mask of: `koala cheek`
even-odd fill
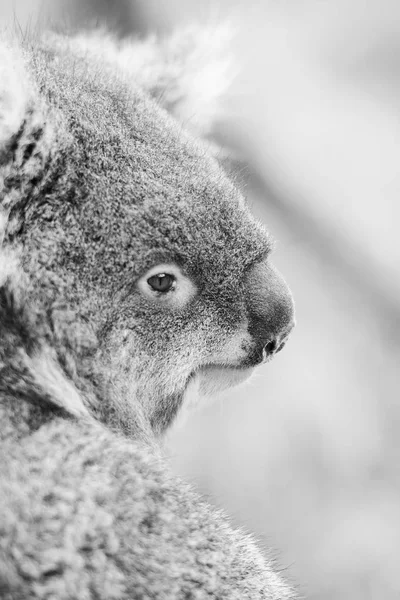
[[[114,387],[131,389],[130,394],[136,386],[134,385],[135,375],[135,364],[138,359],[135,355],[135,350],[136,346],[134,333],[129,330],[124,330],[109,334],[103,341],[101,352],[99,353],[98,368],[100,380],[105,376],[111,379]]]

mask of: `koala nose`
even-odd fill
[[[287,338],[289,334],[288,334],[282,339],[278,338],[270,341],[265,345],[263,349],[263,353],[265,354],[266,358],[271,355],[277,353],[282,350],[285,345],[286,341]]]
[[[294,305],[291,293],[285,281],[276,269],[267,261],[255,264],[247,274],[245,281],[246,304],[248,313],[249,321],[248,329],[255,343],[254,350],[250,360],[254,365],[265,361],[273,355],[282,350],[295,323],[294,316]]]

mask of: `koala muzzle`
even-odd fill
[[[245,283],[246,302],[249,322],[248,329],[254,342],[254,348],[248,360],[252,366],[264,362],[283,348],[295,323],[293,298],[287,284],[277,270],[266,260],[253,266],[246,276]]]

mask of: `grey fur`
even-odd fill
[[[290,599],[293,595],[248,535],[231,527],[225,516],[202,501],[188,486],[171,475],[158,450],[158,438],[172,422],[195,375],[210,364],[231,372],[257,363],[269,337],[280,343],[292,328],[293,303],[285,285],[268,264],[271,241],[263,228],[252,218],[240,194],[206,150],[204,142],[192,138],[161,106],[159,77],[166,87],[165,106],[177,113],[175,101],[189,84],[182,53],[174,53],[180,69],[164,68],[165,50],[152,45],[151,63],[132,61],[136,69],[127,69],[117,60],[121,49],[114,45],[114,58],[106,64],[96,48],[100,38],[47,36],[22,43],[19,50],[7,41],[0,46],[0,165],[3,244],[0,253],[0,413],[1,417],[0,588],[1,598],[85,599]],[[138,281],[153,265],[173,264],[194,289],[194,297],[180,306],[151,301],[138,289]],[[138,56],[142,47],[136,43],[123,51]],[[139,77],[146,70],[156,75]],[[261,294],[255,289],[262,278]]]

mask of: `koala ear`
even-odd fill
[[[2,209],[10,210],[17,200],[18,195],[23,196],[37,176],[45,169],[48,159],[56,144],[56,123],[44,101],[40,96],[26,66],[22,50],[17,46],[17,42],[9,41],[6,37],[0,39],[0,192],[2,196]],[[8,188],[5,184],[6,175],[12,180],[14,176],[18,178],[18,189]]]
[[[149,39],[136,47],[138,54],[135,78],[145,89],[179,120],[197,134],[204,137],[211,133],[214,125],[222,118],[224,100],[228,94],[235,75],[232,56],[229,51],[229,46],[232,41],[233,31],[229,24],[211,28],[192,28],[177,32],[165,40]]]
[[[218,26],[205,28],[193,27],[179,31],[164,39],[153,36],[141,41],[116,41],[108,37],[93,35],[78,36],[77,40],[80,46],[104,61],[116,64],[127,79],[143,89],[195,134],[205,137],[211,133],[215,124],[221,119],[224,113],[223,104],[235,75],[233,53],[228,50],[235,32],[229,22]]]
[[[0,40],[0,153],[7,144],[18,132],[24,120],[29,101],[29,94],[26,89],[26,76],[21,57],[16,49],[5,40]]]

